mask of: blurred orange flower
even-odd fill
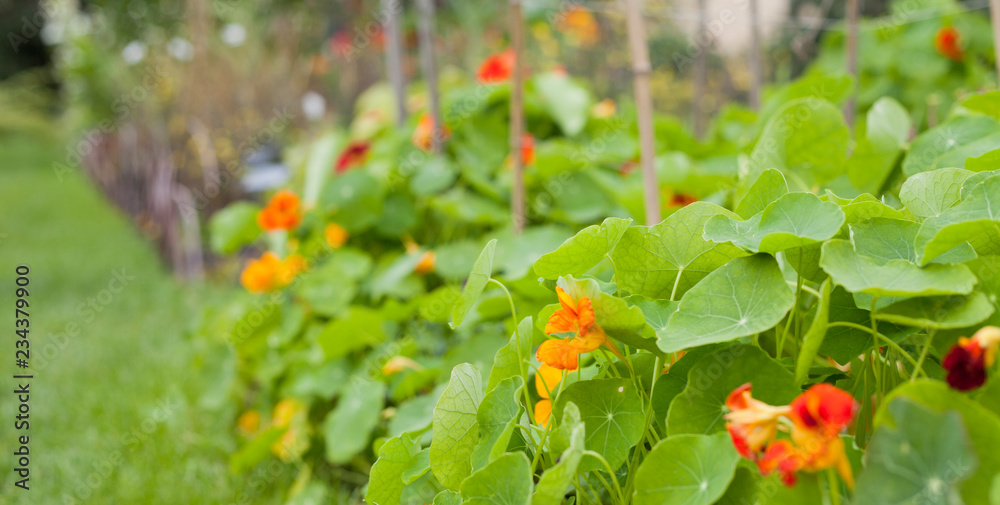
[[[934,42],[936,50],[942,55],[955,61],[962,61],[964,57],[964,52],[960,45],[961,40],[960,33],[954,26],[944,26],[936,34]]]
[[[594,118],[605,119],[612,117],[617,111],[616,103],[611,98],[607,98],[592,106],[591,113]]]
[[[266,252],[259,259],[250,261],[241,274],[240,281],[245,288],[252,293],[264,293],[289,284],[296,276],[307,268],[307,262],[301,255],[293,254],[283,261],[273,252]]]
[[[421,150],[428,151],[432,150],[432,144],[434,133],[434,118],[425,112],[420,118],[411,139],[412,143]],[[444,125],[441,132],[441,142],[450,138],[451,132],[447,125]]]
[[[543,399],[535,403],[534,410],[534,417],[536,424],[548,428],[552,410],[552,405],[550,400],[546,399]]]
[[[258,224],[261,229],[269,231],[281,229],[289,230],[293,229],[300,223],[302,216],[301,203],[299,197],[294,193],[288,190],[280,190],[272,197],[268,203],[262,210],[258,212],[257,218]]]
[[[414,270],[418,275],[424,275],[433,272],[435,267],[436,256],[433,251],[426,251],[421,256]]]
[[[260,426],[261,414],[256,410],[249,410],[245,412],[238,418],[237,423],[238,429],[241,434],[248,436],[256,433]]]
[[[349,237],[349,234],[345,228],[335,223],[330,223],[325,227],[324,236],[326,242],[332,249],[337,249],[343,246],[347,241]]]
[[[596,321],[596,316],[591,304],[591,298],[585,297],[576,300],[558,286],[556,290],[561,307],[551,315],[544,331],[549,335],[561,333],[575,333],[574,338],[550,339],[542,343],[536,352],[537,359],[555,368],[565,370],[575,370],[578,366],[578,354],[593,351],[605,344],[613,354],[620,357],[620,353]]]
[[[272,415],[272,426],[280,428],[288,427],[297,415],[305,412],[305,405],[300,401],[289,397],[278,402],[275,406]]]
[[[551,397],[551,392],[556,391],[556,388],[562,379],[563,370],[551,366],[544,363],[542,363],[535,376],[535,383],[536,391],[541,398],[548,399]]]
[[[560,15],[556,22],[557,29],[567,34],[574,39],[580,46],[587,47],[596,43],[599,39],[599,25],[591,12],[587,9],[581,6],[572,6]]]
[[[491,55],[484,60],[477,71],[477,78],[480,83],[487,84],[492,84],[504,82],[510,79],[513,73],[516,60],[515,52],[511,48]]]
[[[761,452],[765,447],[777,434],[779,417],[788,414],[792,408],[788,406],[775,407],[755,399],[751,395],[752,384],[747,383],[732,391],[726,400],[725,405],[730,412],[724,416],[727,421],[726,427],[739,454],[747,459],[753,459],[753,455]]]

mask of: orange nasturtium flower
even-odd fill
[[[551,395],[556,389],[563,376],[564,371],[548,365],[544,363],[539,368],[535,378],[535,383],[536,391],[541,399],[535,404],[534,411],[534,419],[537,424],[544,427],[548,426],[552,410]]]
[[[589,10],[581,6],[572,6],[559,16],[556,24],[557,29],[571,36],[579,45],[584,47],[591,46],[599,40],[599,26],[595,18]]]
[[[426,251],[421,256],[414,270],[418,275],[424,275],[433,272],[435,268],[436,256],[433,251]]]
[[[423,368],[420,364],[408,357],[400,355],[393,357],[386,361],[382,368],[382,373],[385,375],[392,375],[400,372],[406,369],[419,370]]]
[[[847,485],[853,487],[853,475],[840,434],[852,420],[858,406],[850,394],[831,385],[822,383],[813,386],[786,406],[772,406],[751,397],[751,384],[746,384],[733,391],[727,399],[726,406],[730,411],[725,417],[728,422],[726,427],[740,455],[755,462],[763,475],[778,472],[784,484],[794,485],[796,472],[801,470],[813,472],[834,467]],[[791,440],[777,438],[778,430],[789,432]]]
[[[289,230],[294,229],[300,222],[302,218],[301,202],[298,196],[294,193],[288,190],[280,190],[272,197],[268,203],[262,210],[258,212],[257,218],[258,224],[262,230],[270,231],[280,229]]]
[[[420,118],[411,138],[412,143],[417,147],[425,151],[430,151],[432,148],[434,132],[434,118],[425,112]],[[447,140],[450,136],[451,132],[447,125],[444,125],[441,131],[441,141]]]
[[[305,412],[305,405],[300,401],[295,399],[287,398],[278,402],[273,409],[271,425],[275,427],[282,428],[289,427],[296,416]]]
[[[954,26],[944,26],[937,33],[934,41],[935,47],[939,54],[955,61],[962,61],[964,57],[964,52],[960,44],[960,33]]]
[[[348,144],[348,146],[343,150],[338,159],[335,166],[335,173],[339,174],[343,173],[356,166],[362,165],[366,161],[371,147],[370,143],[363,141],[355,141]]]
[[[252,293],[265,293],[289,284],[296,276],[307,268],[307,264],[305,258],[297,254],[291,255],[283,261],[273,252],[266,252],[259,259],[253,260],[246,266],[241,275],[241,284]]]
[[[591,298],[581,297],[577,301],[560,287],[556,289],[561,307],[552,314],[544,330],[546,334],[574,333],[573,338],[549,339],[542,343],[536,352],[538,360],[560,370],[575,370],[578,366],[578,354],[593,351],[605,344],[617,357],[621,354],[596,322],[596,316],[591,304]]]
[[[329,223],[324,230],[324,237],[327,244],[334,249],[338,249],[346,243],[349,237],[349,234],[345,228],[335,223]]]
[[[504,82],[510,79],[513,73],[516,60],[515,52],[511,48],[488,56],[482,63],[477,72],[477,78],[480,83],[487,84],[492,84]]]
[[[246,436],[256,433],[260,426],[261,417],[260,413],[256,410],[251,409],[243,413],[237,420],[237,426],[240,433]]]
[[[962,337],[949,351],[942,361],[942,365],[948,372],[946,378],[948,383],[952,388],[963,391],[972,390],[980,387],[986,382],[988,369],[995,363],[997,352],[1000,345],[1000,328],[993,326],[986,326],[977,331],[972,338]]]
[[[591,110],[591,114],[594,118],[601,119],[606,119],[612,117],[616,113],[617,109],[615,101],[609,98],[607,98],[592,106]]]

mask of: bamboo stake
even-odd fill
[[[1000,54],[1000,0],[990,0],[990,11],[995,53]],[[1000,85],[1000,58],[998,58],[996,64],[998,76],[998,85]]]
[[[751,34],[749,62],[751,77],[749,102],[752,109],[759,110],[761,103],[761,97],[763,82],[763,74],[760,35],[759,20],[757,0],[749,0],[748,6],[750,13]]]
[[[513,185],[511,199],[511,206],[514,232],[520,235],[526,223],[525,204],[525,191],[523,175],[522,140],[524,128],[523,105],[523,25],[521,0],[510,0],[510,16],[512,44],[515,55],[515,60],[511,85],[510,118],[511,116],[510,134],[511,158],[513,166]]]
[[[428,90],[432,118],[434,123],[431,148],[433,153],[440,153],[443,139],[443,128],[437,84],[436,68],[433,43],[435,7],[434,0],[418,0],[418,7],[420,11],[419,35],[422,69]]]
[[[849,127],[853,128],[856,104],[856,91],[858,87],[857,58],[858,23],[859,11],[859,0],[847,0],[846,8],[847,28],[846,51],[846,62],[847,72],[854,80],[854,89],[844,107],[844,115],[846,123]]]
[[[705,98],[704,94],[707,83],[707,64],[708,42],[699,47],[696,56],[694,72],[694,91],[692,107],[695,134],[698,139],[702,138],[705,130],[704,103]],[[697,36],[696,38],[707,35],[707,8],[706,4],[707,0],[698,0],[698,19]]]
[[[399,16],[403,8],[400,0],[382,0],[382,8],[386,16],[385,29],[387,36],[386,59],[385,63],[387,77],[393,89],[396,100],[396,122],[398,127],[402,127],[406,121],[405,86],[402,68],[402,55]]]
[[[643,179],[646,223],[650,225],[659,223],[661,219],[659,186],[657,180],[654,161],[655,153],[653,125],[653,107],[649,81],[651,67],[646,36],[642,18],[640,0],[626,0],[626,18],[634,78],[634,90],[637,109],[641,154],[640,159]]]

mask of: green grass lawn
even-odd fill
[[[228,293],[224,289],[177,284],[160,264],[152,248],[116,209],[107,204],[80,173],[59,182],[51,167],[66,149],[23,138],[0,138],[0,298],[5,336],[0,341],[0,369],[3,373],[0,401],[0,485],[0,503],[35,504],[89,503],[256,503],[267,501],[257,490],[272,488],[267,481],[230,475],[227,456],[236,445],[230,430],[235,415],[229,402],[205,403],[203,392],[219,387],[218,372],[226,363],[212,358],[186,336],[205,302]],[[16,401],[11,391],[14,384],[14,269],[19,263],[30,266],[31,359],[37,369],[30,387],[30,492],[14,488],[12,447],[18,434],[13,429]]]

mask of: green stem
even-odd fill
[[[519,372],[525,385],[529,383],[525,367],[526,357],[522,349],[519,331],[519,321],[517,318],[516,308],[511,294],[504,284],[490,277],[489,281],[498,285],[505,293],[508,299],[512,313],[512,317],[514,322],[514,334],[518,357]],[[525,408],[531,423],[536,424],[527,386],[522,388],[525,404]]]
[[[676,292],[678,288],[680,279],[683,272],[683,268],[679,268],[676,275],[674,284],[671,293],[670,297],[670,301],[675,301],[676,297]]]
[[[826,471],[828,479],[829,494],[831,499],[831,505],[840,505],[841,503],[840,496],[839,481],[833,468],[828,468]]]
[[[619,502],[624,505],[625,503],[624,495],[614,471],[610,466],[610,465],[604,457],[595,451],[590,450],[586,450],[582,453],[598,459],[600,461],[608,473],[611,480],[614,485],[615,491],[618,496]],[[599,475],[596,471],[595,474]]]
[[[615,283],[616,287],[616,293],[618,297],[621,297],[620,278],[615,263],[609,254],[604,254],[611,264],[613,271],[614,275],[613,279]]]
[[[928,375],[921,369],[931,347],[936,331],[932,329],[928,334],[927,341],[924,346],[918,359],[910,380],[911,382],[916,381],[918,374]]]
[[[829,323],[828,327],[834,327],[841,326],[853,328],[862,331],[864,331],[875,337],[877,342],[880,338],[884,344],[897,351],[913,365],[916,366],[917,364],[916,360],[911,356],[896,343],[887,337],[868,327],[855,323],[844,321],[840,321]]]

